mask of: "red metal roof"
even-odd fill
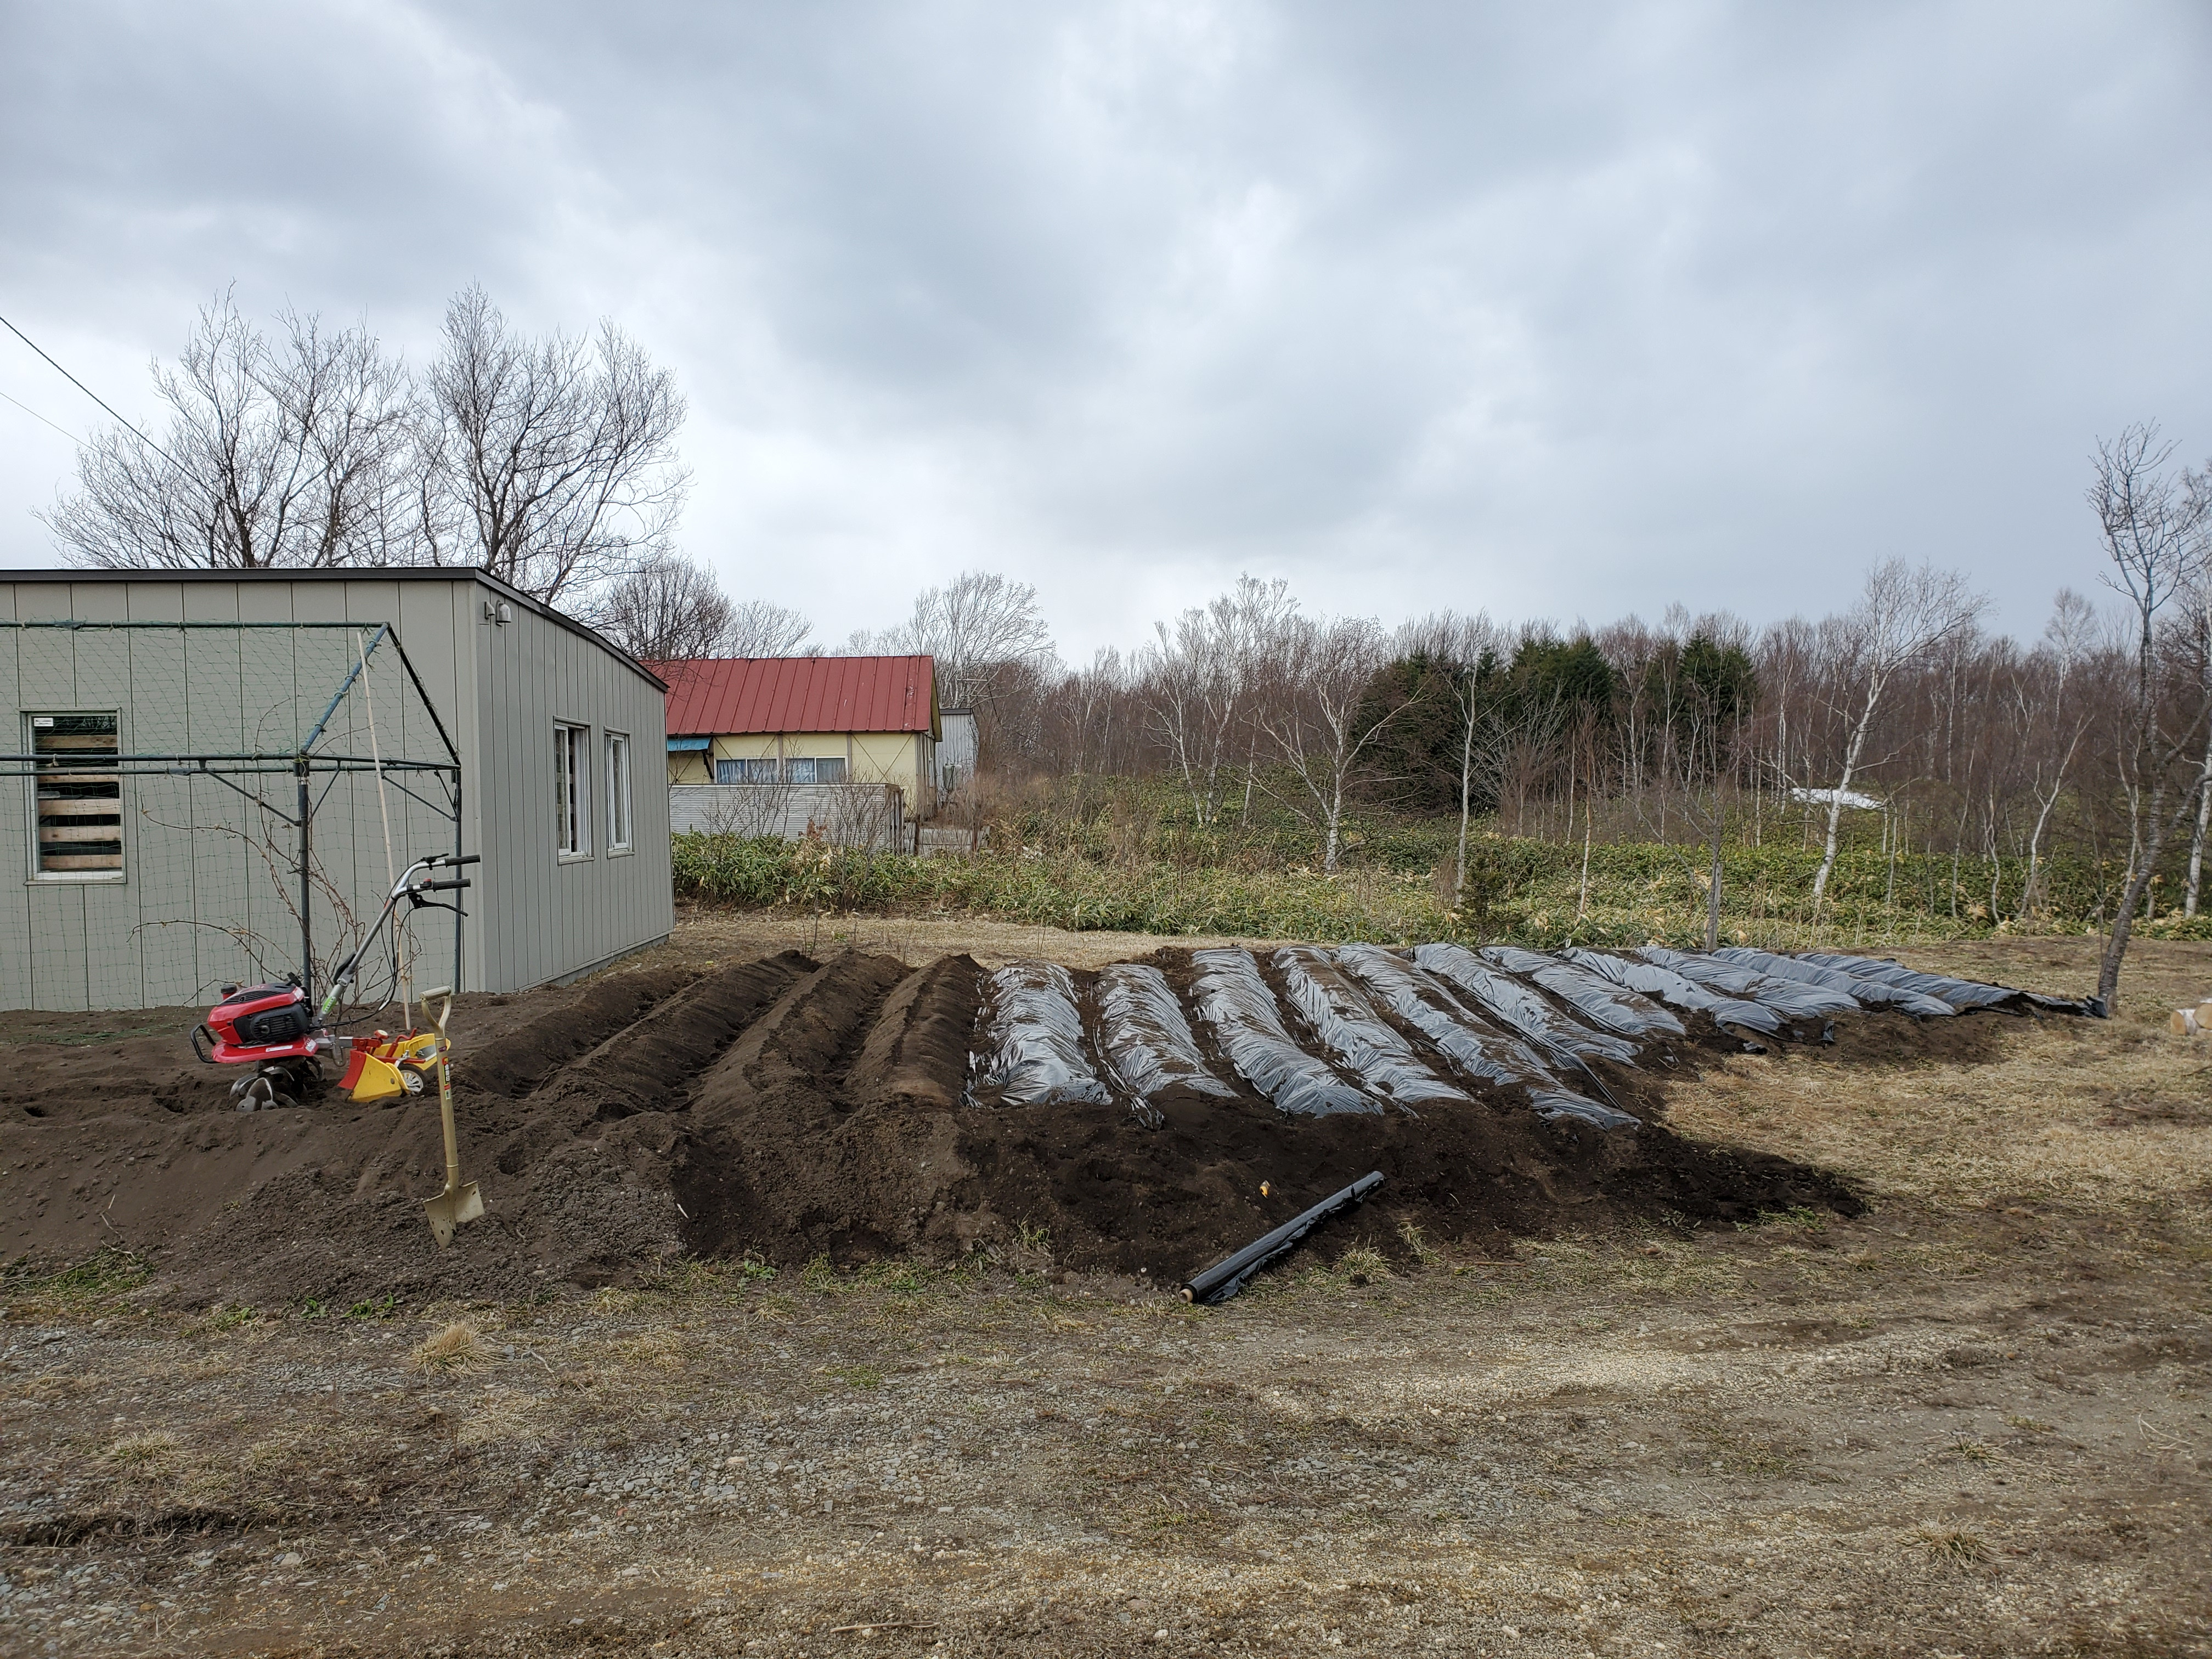
[[[742,734],[939,732],[931,659],[928,655],[685,659],[647,665],[667,684],[667,732],[670,736]]]

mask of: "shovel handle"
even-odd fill
[[[453,996],[451,986],[442,986],[424,991],[420,997],[428,1013],[435,1004],[435,1012],[431,1018],[442,1040],[446,1035],[446,1027]]]

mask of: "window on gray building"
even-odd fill
[[[627,852],[632,845],[629,739],[627,734],[611,732],[605,734],[608,800],[608,850]]]
[[[588,726],[556,722],[554,728],[558,850],[561,858],[583,858],[590,855],[588,780]]]
[[[67,880],[120,879],[124,869],[119,771],[112,769],[118,753],[118,717],[116,712],[29,713],[25,718],[33,763],[33,799],[36,833],[33,846],[33,875],[40,879]]]

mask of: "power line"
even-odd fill
[[[82,444],[82,439],[33,409],[3,392],[0,392],[0,399],[3,399],[76,442]]]
[[[190,476],[191,471],[118,413],[3,316],[0,316],[0,325],[3,325],[112,417],[180,471]]]

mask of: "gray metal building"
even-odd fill
[[[389,868],[434,851],[480,853],[463,920],[422,911],[409,933],[413,982],[498,992],[569,978],[667,936],[672,917],[662,682],[586,627],[478,571],[410,569],[273,572],[0,571],[0,787],[21,796],[0,817],[0,1006],[63,1009],[200,1005],[223,984],[277,976],[310,953],[322,981],[383,900]]]

